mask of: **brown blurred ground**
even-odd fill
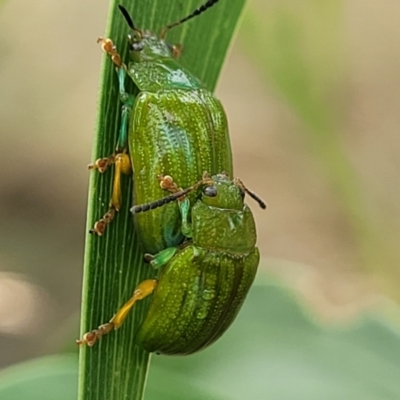
[[[94,41],[104,31],[107,2],[25,1],[7,1],[0,9],[0,328],[1,366],[52,350],[73,332],[78,320],[88,175],[86,165],[90,161],[101,51]],[[366,305],[373,304],[383,287],[362,268],[350,228],[303,137],[304,124],[280,95],[261,75],[258,69],[236,44],[227,60],[216,92],[228,114],[235,159],[235,174],[267,201],[270,208],[265,213],[252,204],[258,222],[259,246],[265,259],[264,268],[282,277],[297,288],[326,319],[348,317]],[[358,174],[368,210],[376,221],[384,222],[378,229],[387,229],[386,235],[398,235],[400,222],[399,139],[400,29],[400,4],[394,1],[381,2],[350,0],[344,10],[348,57],[342,91],[348,100],[344,125],[340,132],[346,151]]]

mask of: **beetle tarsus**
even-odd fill
[[[95,162],[88,165],[88,169],[91,170],[96,170],[100,173],[104,173],[109,166],[115,163],[115,155],[110,155],[112,156],[97,159]]]
[[[168,191],[171,193],[176,193],[182,190],[182,188],[179,188],[177,184],[174,181],[172,177],[168,175],[163,175],[161,174],[157,177],[160,182],[160,186],[163,190],[167,190]]]
[[[116,47],[111,39],[99,37],[97,40],[97,43],[100,43],[103,51],[110,55],[112,62],[119,68],[123,67],[125,69],[125,65],[122,61],[122,59],[117,50]]]
[[[104,335],[107,334],[115,328],[114,323],[110,322],[99,326],[98,329],[85,333],[81,339],[76,340],[76,344],[79,346],[84,345],[91,347]]]
[[[93,228],[88,232],[91,234],[95,234],[99,236],[103,235],[106,228],[114,218],[117,210],[113,207],[110,207],[110,208],[107,212],[100,220],[95,223]]]

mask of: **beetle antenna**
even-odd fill
[[[237,184],[252,198],[257,202],[262,209],[266,209],[267,207],[266,203],[256,194],[248,189],[243,183],[240,179],[236,179]]]
[[[196,9],[196,10],[186,17],[180,20],[170,24],[165,27],[162,31],[160,36],[162,40],[164,38],[167,31],[173,27],[177,26],[201,14],[205,11],[210,8],[218,2],[220,0],[207,0],[203,5]]]
[[[124,17],[128,25],[133,31],[139,32],[141,31],[137,28],[136,28],[130,15],[126,8],[121,5],[118,5],[119,10],[120,10]]]
[[[202,184],[203,184],[204,180],[203,179],[194,185],[188,188],[174,193],[168,196],[150,203],[134,206],[129,210],[134,214],[151,210],[161,207],[186,195],[192,191],[196,189]]]
[[[265,209],[267,208],[267,206],[265,202],[255,193],[246,188],[244,188],[245,192],[259,204],[260,208]]]

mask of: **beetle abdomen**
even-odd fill
[[[130,153],[133,161],[135,174],[134,204],[143,204],[158,200],[168,194],[159,187],[157,175],[171,175],[179,187],[186,188],[200,180],[205,171],[215,174],[225,171],[232,177],[232,157],[225,114],[219,102],[207,90],[167,90],[155,93],[141,92],[136,100],[131,121],[129,139]],[[167,247],[178,245],[184,239],[180,233],[181,219],[177,204],[170,204],[160,209],[137,215],[136,219],[139,236],[145,251],[154,254]],[[189,197],[193,201],[195,193]]]
[[[155,292],[148,312],[138,334],[138,341],[147,351],[168,354],[189,354],[197,351],[211,344],[223,334],[232,322],[240,309],[254,279],[259,261],[259,254],[256,248],[248,254],[238,257],[220,252],[210,252],[196,246],[190,245],[178,253],[168,264],[161,273],[159,284]]]

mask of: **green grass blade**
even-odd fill
[[[86,332],[109,320],[119,306],[129,298],[137,284],[152,275],[150,268],[143,263],[129,210],[131,202],[131,180],[128,176],[123,183],[124,192],[122,209],[102,238],[87,235],[85,258],[82,309],[81,332]],[[135,308],[122,328],[104,338],[92,348],[82,348],[80,353],[79,400],[142,399],[149,357],[134,344],[134,333],[143,317],[147,300]],[[212,91],[214,87],[238,19],[245,0],[222,0],[207,12],[168,33],[168,42],[183,44],[182,64],[194,72]],[[195,0],[180,1],[147,0],[133,2],[127,1],[111,2],[108,24],[105,35],[113,39],[124,59],[127,60],[126,36],[129,29],[117,8],[117,4],[123,4],[131,14],[137,26],[159,32],[167,24],[183,17],[201,5],[201,1]],[[121,105],[118,98],[117,78],[111,61],[105,57],[101,74],[97,126],[92,160],[109,155],[114,151],[119,124]],[[112,173],[108,171],[102,175],[91,173],[90,181],[87,230],[91,228],[94,222],[106,211],[110,197]],[[94,36],[103,33],[94,31]]]

